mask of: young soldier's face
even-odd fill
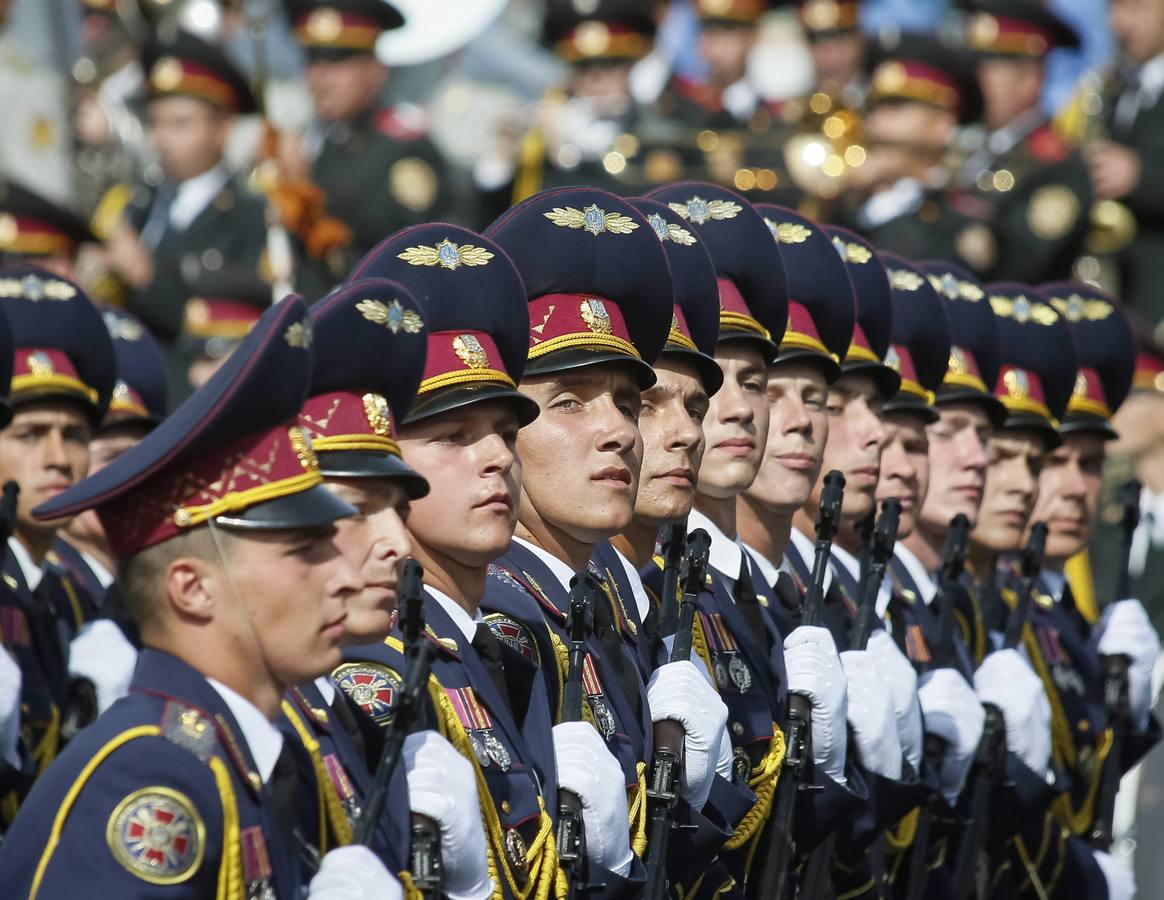
[[[149,107],[150,138],[168,178],[174,181],[184,181],[207,172],[221,161],[232,123],[233,117],[208,103],[191,97],[172,96],[152,100]]]
[[[929,479],[929,443],[926,431],[926,424],[921,415],[913,412],[896,411],[884,414],[883,423],[886,434],[886,442],[881,455],[880,474],[876,495],[878,503],[894,497],[901,502],[898,535],[899,539],[905,538],[912,532],[928,491]]]
[[[643,461],[635,507],[635,519],[653,526],[686,518],[694,502],[696,483],[704,448],[703,422],[709,406],[709,398],[692,366],[665,357],[655,368],[658,381],[653,387],[643,392],[639,424],[643,446]]]
[[[99,433],[92,438],[89,445],[89,475],[95,474],[123,453],[137,444],[149,430],[141,424],[125,424],[102,428]],[[101,543],[105,541],[104,531],[96,512],[92,510],[86,510],[78,515],[69,523],[67,532],[81,540]]]
[[[34,533],[51,532],[63,525],[62,521],[47,523],[33,520],[31,511],[74,485],[88,474],[91,427],[79,404],[59,401],[25,403],[17,407],[11,423],[0,432],[0,481],[15,480],[20,486],[17,520],[18,528]]]
[[[748,498],[768,510],[789,515],[804,505],[819,477],[826,444],[829,438],[828,385],[819,367],[811,363],[788,361],[772,367],[767,374],[767,399],[770,416],[768,435],[759,472],[746,494]]]
[[[348,601],[361,588],[361,578],[336,545],[334,526],[314,529],[235,532],[227,564],[249,623],[235,622],[234,651],[248,654],[257,640],[265,667],[281,685],[301,684],[333,670],[341,661]],[[230,602],[224,598],[221,605],[226,608]]]
[[[424,566],[427,560],[438,559],[443,569],[452,561],[465,567],[482,568],[505,553],[516,527],[522,472],[516,449],[519,423],[509,404],[499,400],[472,404],[401,426],[397,437],[406,463],[429,481],[430,493],[412,502],[407,524],[413,539],[413,553]]]
[[[1039,477],[1046,454],[1046,439],[1035,430],[1009,428],[992,435],[988,445],[988,463],[983,497],[971,538],[973,543],[994,553],[1013,552],[1019,548],[1039,491]]]
[[[698,492],[717,499],[734,498],[753,483],[760,468],[769,427],[769,408],[766,394],[767,368],[761,350],[751,341],[726,341],[717,346],[715,357],[724,373],[724,385],[711,399],[704,427],[706,449],[699,473]]]
[[[1063,561],[1086,547],[1089,543],[1098,505],[1102,484],[1102,471],[1105,458],[1105,443],[1102,435],[1091,433],[1064,434],[1063,445],[1049,453],[1039,479],[1039,496],[1031,518],[1032,522],[1045,521],[1048,526],[1046,557],[1054,561]]]
[[[341,478],[327,477],[325,483],[330,491],[358,510],[358,515],[336,522],[335,543],[348,561],[360,572],[364,588],[348,598],[345,628],[345,643],[355,645],[383,639],[391,629],[391,616],[398,604],[398,581],[403,560],[412,553],[412,544],[405,524],[409,513],[409,499],[403,487],[390,478]]]
[[[519,431],[517,448],[523,464],[520,520],[525,523],[543,522],[561,530],[580,543],[594,543],[625,530],[632,520],[642,459],[642,445],[637,424],[642,401],[639,387],[627,365],[615,363],[594,365],[522,380],[521,390],[536,401],[541,412],[536,420]]]
[[[929,487],[918,519],[933,531],[945,532],[954,516],[960,513],[966,515],[971,525],[975,523],[983,494],[987,462],[986,447],[992,430],[988,416],[979,404],[972,402],[945,403],[939,408],[940,420],[926,427],[929,444]]]
[[[857,521],[873,510],[880,471],[880,457],[887,435],[881,420],[882,401],[870,374],[843,374],[829,389],[827,405],[829,429],[822,467],[824,471],[838,470],[846,477],[842,514],[847,521]],[[821,479],[810,496],[810,506],[818,507],[823,484]]]

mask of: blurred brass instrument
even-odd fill
[[[1086,254],[1075,261],[1075,274],[1083,280],[1094,283],[1109,292],[1119,294],[1119,268],[1116,256],[1130,245],[1136,236],[1137,223],[1134,215],[1126,205],[1116,200],[1107,199],[1094,202],[1090,211],[1090,225],[1085,241]],[[1104,89],[1109,72],[1094,70],[1081,77],[1078,99],[1080,122],[1079,144],[1084,153],[1095,142],[1111,139],[1103,116],[1106,102]]]
[[[813,94],[807,99],[799,130],[784,144],[784,160],[789,175],[795,184],[809,195],[828,200],[836,198],[846,187],[845,176],[850,169],[864,164],[866,156],[863,121],[858,111],[846,107],[841,100],[827,92],[821,91]]]

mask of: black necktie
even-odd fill
[[[626,654],[622,638],[614,619],[612,607],[613,599],[605,590],[596,590],[592,598],[592,606],[594,618],[594,634],[603,648],[604,659],[617,678],[624,696],[631,704],[638,719],[642,718],[641,701],[641,677],[636,667],[631,663]],[[610,693],[610,688],[606,687],[606,692]]]
[[[300,794],[299,770],[293,748],[285,739],[270,778],[265,788],[270,808],[270,818],[286,851],[301,863],[307,875],[305,881],[311,877],[318,866],[318,850],[310,845],[300,826],[301,818],[298,802]]]
[[[733,596],[738,609],[744,617],[753,636],[760,644],[766,655],[770,650],[770,642],[768,633],[752,581],[751,571],[745,553],[741,557],[740,570],[733,589]]]
[[[504,666],[501,644],[488,626],[482,623],[478,623],[471,645],[477,653],[486,671],[510,713],[513,712]]]
[[[351,742],[360,759],[367,761],[367,746],[354,714],[348,706],[347,694],[341,690],[337,690],[331,705],[331,709],[337,721]]]

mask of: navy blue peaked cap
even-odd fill
[[[684,356],[695,367],[704,386],[710,395],[715,393],[723,384],[723,373],[714,356],[719,330],[719,296],[717,278],[713,263],[701,239],[697,238],[683,218],[664,204],[647,198],[632,198],[628,201],[644,215],[664,246],[671,272],[675,311],[664,352]]]
[[[106,416],[105,425],[118,425],[139,422],[150,427],[158,424],[166,415],[168,403],[165,359],[159,346],[146,327],[134,316],[123,310],[111,307],[101,307],[101,313],[112,341],[116,362],[116,382]]]
[[[672,280],[666,254],[653,228],[642,214],[626,200],[595,188],[565,188],[540,192],[509,209],[484,232],[506,250],[517,267],[526,290],[530,324],[526,375],[554,372],[604,362],[621,362],[633,365],[642,388],[650,387],[656,380],[651,366],[665,347],[673,314]]]

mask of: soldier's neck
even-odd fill
[[[917,558],[927,572],[936,573],[941,562],[941,549],[944,538],[944,532],[938,533],[930,530],[920,519],[912,534],[901,543]]]
[[[1164,447],[1158,444],[1157,449],[1143,457],[1137,462],[1136,469],[1137,476],[1143,485],[1154,494],[1164,493]]]
[[[528,521],[524,519],[518,521],[515,536],[539,547],[567,564],[576,573],[585,571],[593,551],[594,543],[579,540],[564,530],[547,522],[539,517],[530,517]]]
[[[143,632],[143,642],[145,646],[168,653],[188,664],[206,678],[213,679],[229,688],[251,703],[273,722],[279,717],[284,693],[287,689],[262,662],[257,646],[247,646],[255,639],[245,640],[240,652],[223,654],[224,636],[181,627],[176,629],[166,628]],[[232,642],[237,646],[239,637],[236,633]]]
[[[727,537],[733,539],[737,538],[736,496],[721,498],[697,492],[695,500],[695,509],[707,517]]]
[[[624,532],[611,538],[612,545],[639,569],[646,565],[653,557],[660,526],[655,523],[641,521],[635,518]]]
[[[796,511],[793,517],[793,526],[803,534],[810,537],[815,537],[816,530],[815,525],[818,507],[814,506],[806,505]]]
[[[465,562],[416,542],[413,546],[413,556],[421,565],[424,571],[424,584],[448,596],[471,616],[475,616],[483,598],[489,565],[476,565]]]
[[[997,564],[997,554],[989,548],[982,546],[971,541],[968,545],[965,563],[965,569],[970,575],[975,584],[981,585],[985,583]]]
[[[69,533],[64,537],[72,547],[95,560],[108,572],[112,574],[116,572],[116,561],[112,555],[107,544],[103,541],[92,540]]]
[[[771,509],[744,494],[736,500],[736,523],[739,537],[764,558],[778,566],[783,559],[793,525],[793,513],[784,511]]]

